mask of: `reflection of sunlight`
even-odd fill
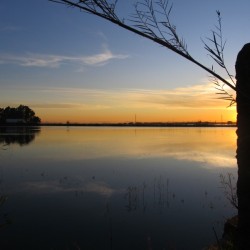
[[[63,191],[63,188],[59,186],[57,181],[49,181],[43,182],[45,181],[38,181],[36,182],[27,182],[22,185],[24,185],[23,188],[19,188],[19,191],[24,191],[32,193],[55,193]],[[73,190],[69,190],[67,191],[71,191]]]
[[[103,182],[98,182],[94,181],[86,183],[82,181],[80,184],[79,179],[77,182],[65,183],[59,182],[55,180],[49,180],[47,181],[39,181],[29,182],[23,183],[23,187],[18,189],[20,190],[18,191],[25,191],[31,193],[51,193],[49,194],[58,193],[69,193],[71,192],[84,194],[82,193],[94,193],[103,196],[111,197],[113,194],[121,191],[113,189]]]
[[[222,167],[231,168],[235,168],[237,163],[235,157],[233,157],[217,153],[218,154],[213,153],[203,152],[199,153],[189,152],[174,152],[176,153],[172,153],[168,154],[168,157],[172,157],[179,160],[185,160],[202,163],[201,164],[201,166],[204,167],[210,168],[217,167],[221,168]]]
[[[107,197],[111,196],[117,191],[109,187],[106,183],[102,182],[88,182],[90,183],[86,183],[86,185],[84,187],[85,192],[94,193],[96,193],[100,195],[107,196],[109,196]]]
[[[165,158],[172,158],[197,162],[201,162],[203,167],[236,167],[235,150],[236,152],[236,137],[235,128],[142,128],[70,128],[66,136],[64,130],[55,128],[48,128],[43,138],[39,137],[39,142],[40,152],[44,152],[40,156],[41,158],[70,161],[74,160],[110,158],[152,158],[156,157]]]

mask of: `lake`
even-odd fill
[[[0,249],[71,249],[102,250],[111,249],[115,250],[142,249],[148,250],[169,249],[199,250],[216,241],[216,236],[221,237],[226,219],[238,213],[228,199],[220,176],[227,178],[231,174],[234,186],[237,180],[236,145],[236,128],[167,128],[125,127],[41,127],[40,129],[0,128]]]

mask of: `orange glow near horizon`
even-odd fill
[[[69,89],[71,88],[58,89],[50,91],[54,97],[54,103],[37,105],[34,109],[41,118],[43,122],[56,122],[65,123],[68,121],[71,123],[119,123],[134,122],[136,117],[136,122],[195,122],[199,121],[218,122],[236,121],[236,111],[235,106],[227,108],[228,102],[218,99],[214,87],[213,83],[205,83],[203,84],[194,85],[179,88],[162,90],[158,89],[122,89],[112,90],[90,89]]]
[[[138,109],[134,110],[124,109],[116,109],[114,108],[106,110],[94,110],[68,109],[67,108],[61,109],[55,109],[52,108],[48,109],[37,109],[37,114],[41,119],[43,123],[64,123],[68,122],[73,123],[122,123],[135,122],[135,120],[138,122],[195,122],[199,121],[218,122],[236,121],[236,113],[235,108],[215,109],[171,109],[159,110],[151,108],[152,109]]]
[[[137,122],[195,122],[199,121],[218,122],[216,123],[231,121],[236,122],[236,111],[235,106],[227,109],[228,102],[223,100],[218,99],[213,84],[209,83],[200,84],[172,89],[95,89],[73,88],[54,88],[22,89],[23,93],[19,91],[15,92],[10,95],[14,100],[11,102],[2,102],[1,106],[17,106],[21,104],[27,105],[35,111],[36,115],[40,117],[43,123],[122,123],[135,122],[135,115]],[[23,99],[21,95],[29,97]],[[30,96],[33,98],[27,101]],[[30,90],[32,94],[28,95]]]

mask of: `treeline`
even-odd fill
[[[36,116],[34,111],[30,108],[28,106],[22,105],[17,106],[19,107],[13,108],[15,107],[10,107],[0,108],[0,123],[3,124],[39,124],[41,123],[41,119],[37,116]]]

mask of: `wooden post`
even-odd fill
[[[237,150],[238,178],[237,186],[238,204],[239,208],[238,213],[238,236],[237,240],[238,244],[238,249],[250,249],[250,42],[242,48],[237,57],[236,66],[236,77],[237,81],[236,88],[237,98],[236,96],[237,106],[237,127],[238,125],[237,134],[238,137],[237,142]]]

